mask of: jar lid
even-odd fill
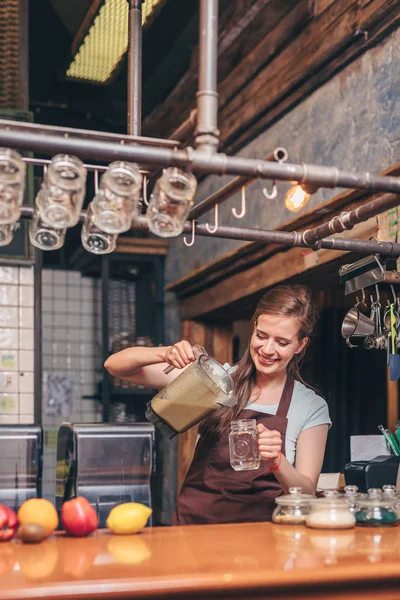
[[[290,487],[287,494],[282,496],[278,496],[275,500],[276,503],[280,505],[287,505],[296,506],[308,504],[315,496],[308,494],[302,494],[302,487]]]
[[[365,498],[361,498],[357,500],[358,507],[374,507],[389,508],[393,508],[393,504],[396,496],[389,495],[389,496],[385,493],[383,493],[381,489],[377,488],[368,488],[368,494]]]
[[[383,485],[382,488],[383,492],[383,496],[388,497],[396,497],[397,495],[397,491],[396,486],[392,485]]]
[[[349,505],[351,498],[347,496],[340,495],[337,490],[326,490],[324,493],[324,497],[317,498],[312,501],[312,507],[340,508],[348,510]]]
[[[344,492],[346,496],[352,496],[358,493],[358,486],[354,485],[346,485],[344,488]]]

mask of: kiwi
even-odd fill
[[[20,525],[17,531],[17,536],[22,542],[27,543],[38,543],[47,538],[47,530],[43,526],[36,524],[30,524],[26,524]]]

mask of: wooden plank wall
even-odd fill
[[[249,22],[244,19],[250,5],[261,4],[232,0],[228,14],[221,24],[219,40],[219,128],[221,132],[221,148],[232,155],[299,103],[313,91],[390,32],[400,21],[399,0],[305,0],[291,1],[271,0],[260,8],[256,18]],[[146,135],[170,135],[194,107],[194,99],[197,88],[197,49],[190,68],[163,103],[157,106],[144,121],[143,130]],[[229,42],[228,31],[241,29],[243,30]]]

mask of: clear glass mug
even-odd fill
[[[237,471],[252,470],[259,469],[262,458],[259,453],[258,444],[258,440],[257,423],[255,419],[241,419],[243,420],[232,421],[230,425],[229,441],[230,463],[233,469]]]
[[[35,212],[34,217],[29,224],[29,238],[33,246],[45,251],[55,250],[61,248],[65,241],[66,229],[61,229],[55,228],[44,221],[43,220],[38,209],[36,209]]]
[[[26,166],[20,154],[14,150],[6,148],[0,148],[0,224],[5,225],[15,223],[20,217],[20,210],[23,200],[25,185]]]
[[[98,255],[111,253],[116,248],[117,238],[117,234],[111,234],[104,231],[99,228],[94,220],[91,203],[89,203],[86,216],[83,225],[82,224],[81,237],[82,243],[85,249],[90,252]]]
[[[36,199],[43,221],[57,228],[73,227],[78,223],[85,195],[86,174],[86,170],[81,160],[75,156],[65,155],[58,155],[53,158],[48,166],[46,175],[40,191]]]
[[[102,176],[100,182],[100,189],[98,193],[92,201],[92,206],[93,216],[99,228],[108,233],[121,233],[129,230],[131,226],[133,217],[137,215],[139,211],[139,202],[142,183],[142,176],[137,165],[121,161],[111,163]]]
[[[190,209],[197,186],[197,181],[193,174],[175,167],[171,167],[163,170],[162,176],[156,182],[146,215],[148,220],[149,228],[152,233],[161,237],[173,237],[179,235],[182,231]]]

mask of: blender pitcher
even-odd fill
[[[203,348],[195,347],[200,353],[192,364],[185,368],[174,380],[161,390],[147,405],[146,418],[160,429],[165,436],[170,439],[179,433],[186,431],[216,409],[222,406],[234,406],[236,402],[233,393],[233,381],[228,371],[219,363],[207,354]],[[165,371],[173,370],[170,365]]]

